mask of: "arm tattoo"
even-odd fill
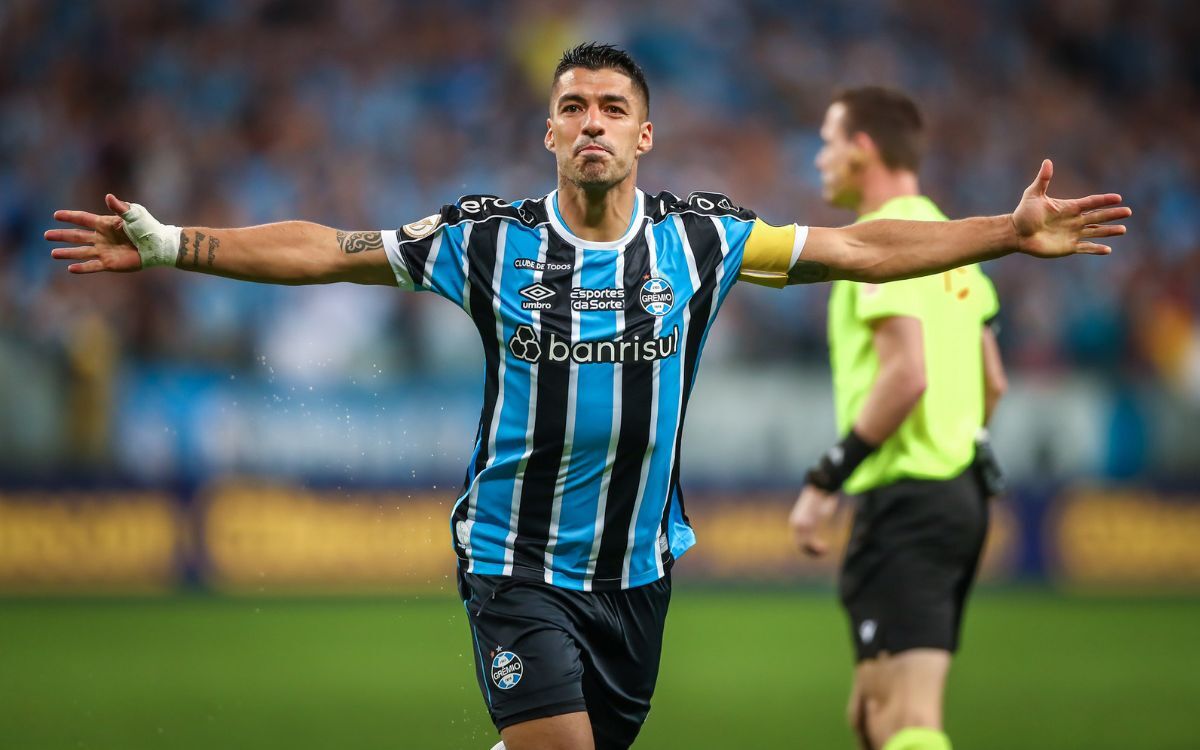
[[[176,263],[176,267],[181,268],[185,265],[188,256],[189,238],[186,231],[181,231],[179,245],[179,255]]]
[[[220,240],[215,237],[211,236],[209,237],[208,252],[208,257],[207,261],[210,268],[214,265],[216,250],[220,245]]]
[[[823,282],[828,280],[830,276],[830,268],[824,264],[814,261],[798,260],[788,274],[790,284],[802,284]]]
[[[337,234],[337,241],[343,252],[347,254],[351,254],[371,250],[383,249],[382,235],[379,231],[344,232],[339,230]]]
[[[199,262],[199,256],[201,244],[205,237],[205,235],[201,232],[197,231],[195,234],[194,240],[192,262],[192,267],[195,268]]]

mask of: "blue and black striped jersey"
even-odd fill
[[[556,194],[508,203],[491,196],[467,196],[426,219],[382,234],[389,259],[401,288],[433,291],[463,308],[473,319],[486,352],[484,403],[464,489],[451,515],[455,551],[468,572],[531,578],[576,590],[628,588],[656,581],[696,539],[686,516],[679,480],[679,452],[684,417],[704,343],[719,308],[738,277],[746,242],[756,224],[755,215],[716,193],[694,193],[684,200],[665,192],[651,197],[638,190],[631,225],[624,236],[613,242],[588,242],[573,235],[559,216]]]

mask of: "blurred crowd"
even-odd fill
[[[1084,367],[1122,380],[1155,381],[1200,399],[1200,7],[1190,1],[996,0],[973,2],[680,0],[567,4],[557,2],[237,0],[105,1],[9,0],[0,4],[0,334],[9,344],[72,360],[236,369],[262,361],[316,367],[331,378],[385,365],[392,372],[437,372],[477,357],[473,334],[443,336],[448,306],[430,296],[343,287],[284,289],[160,271],[106,279],[68,275],[41,238],[56,207],[102,210],[105,192],[145,204],[167,224],[225,226],[303,218],[347,229],[392,228],[426,215],[465,193],[493,193],[509,199],[543,194],[554,187],[554,162],[541,146],[551,73],[563,48],[593,38],[623,45],[644,65],[650,82],[657,145],[641,164],[641,186],[648,191],[717,190],[775,223],[842,224],[854,217],[822,205],[814,160],[823,111],[835,89],[868,83],[898,86],[912,93],[925,111],[930,137],[921,186],[951,217],[1010,211],[1044,155],[1056,160],[1053,194],[1120,191],[1136,213],[1114,256],[1043,263],[1012,257],[987,265],[1002,299],[1002,345],[1014,370],[1052,373]],[[712,358],[819,362],[825,353],[824,286],[777,291],[746,287],[731,295]]]

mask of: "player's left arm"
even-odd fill
[[[1045,194],[1054,169],[1047,159],[1012,214],[942,222],[880,220],[839,228],[810,228],[800,256],[788,272],[788,284],[844,279],[877,283],[921,276],[1018,252],[1042,258],[1053,258],[1076,254],[1109,254],[1111,249],[1092,240],[1125,234],[1126,226],[1113,223],[1131,216],[1131,209],[1120,205],[1120,194],[1098,194],[1076,199],[1053,199]]]

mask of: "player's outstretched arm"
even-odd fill
[[[311,284],[347,281],[365,284],[396,285],[379,232],[344,232],[309,222],[295,221],[232,229],[163,226],[141,206],[125,203],[109,193],[105,202],[116,215],[99,215],[83,211],[57,210],[54,219],[74,225],[78,228],[48,230],[44,236],[48,241],[73,243],[74,247],[52,249],[53,258],[74,261],[68,268],[71,273],[131,272],[155,265],[164,265],[237,279],[280,284]]]
[[[1045,159],[1037,176],[1025,192],[1015,211],[1009,215],[944,222],[878,220],[836,229],[812,227],[800,258],[789,273],[789,283],[808,283],[836,279],[846,279],[876,283],[921,276],[1017,252],[1046,259],[1076,254],[1108,254],[1112,250],[1094,240],[1125,234],[1126,226],[1114,223],[1129,217],[1133,211],[1121,204],[1120,194],[1099,194],[1077,199],[1054,199],[1046,194],[1053,171],[1052,163]]]

